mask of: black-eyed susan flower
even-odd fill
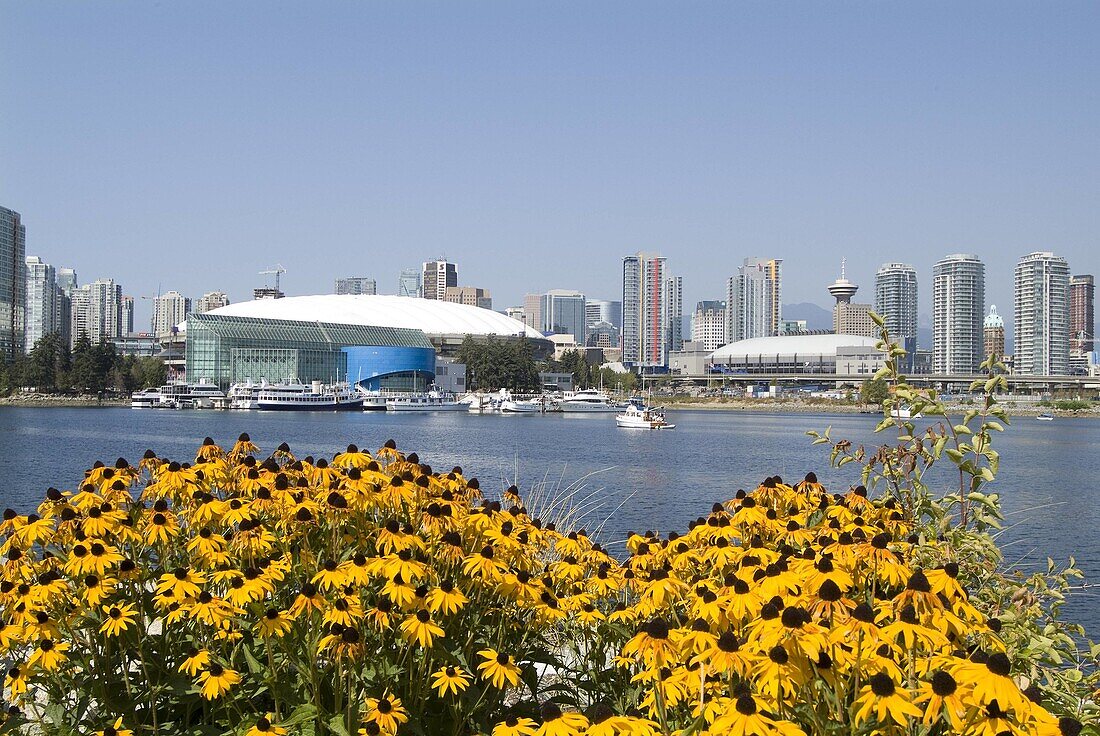
[[[403,638],[409,642],[415,642],[423,648],[431,648],[434,638],[444,638],[444,630],[432,621],[430,611],[422,609],[407,617],[399,626]]]
[[[9,668],[5,675],[4,688],[8,691],[10,699],[15,702],[19,701],[22,695],[26,693],[27,689],[27,683],[28,669],[26,665],[16,664]]]
[[[209,700],[217,699],[226,693],[242,680],[239,673],[216,662],[210,662],[203,671],[199,672],[198,683],[202,696]]]
[[[70,646],[67,642],[57,642],[51,639],[45,638],[40,640],[28,659],[28,667],[32,669],[39,668],[48,672],[56,670],[67,658],[65,652],[69,650]]]
[[[364,721],[375,723],[385,733],[396,733],[400,725],[408,721],[408,714],[400,699],[393,696],[388,691],[380,698],[367,698],[365,704]]]
[[[477,653],[482,659],[477,668],[481,674],[482,679],[488,680],[495,688],[502,689],[509,687],[514,687],[518,685],[520,676],[520,670],[509,654],[491,649],[483,649]]]
[[[432,686],[442,698],[449,693],[457,695],[468,687],[472,678],[459,666],[448,666],[435,671],[432,676]]]
[[[263,716],[259,717],[246,733],[245,736],[284,736],[288,733],[287,729],[274,723],[274,714],[268,713]]]
[[[891,723],[904,726],[914,718],[920,719],[923,715],[921,710],[911,702],[907,691],[897,685],[891,676],[881,671],[871,677],[868,684],[862,688],[854,704],[856,711],[852,721],[857,725],[866,723],[874,717],[874,723],[883,727]]]
[[[133,736],[133,731],[124,727],[122,717],[118,717],[112,724],[107,726],[101,730],[95,731],[95,736]]]
[[[210,663],[210,655],[208,651],[204,649],[202,650],[192,647],[188,652],[187,656],[179,666],[178,670],[185,673],[192,678],[196,677],[200,671],[204,670]]]
[[[118,637],[136,622],[137,611],[134,605],[130,603],[119,603],[115,605],[106,605],[102,607],[105,617],[99,631],[110,637]]]
[[[539,725],[533,719],[526,717],[522,717],[513,715],[498,723],[493,727],[492,736],[534,736]]]
[[[579,736],[584,733],[589,724],[588,719],[582,714],[574,712],[563,712],[557,704],[552,702],[545,702],[540,709],[540,713],[542,722],[536,732],[536,736]]]
[[[449,579],[443,581],[429,592],[426,598],[426,603],[429,609],[433,613],[441,612],[445,615],[451,615],[457,612],[470,601],[461,590],[455,587],[454,583]]]

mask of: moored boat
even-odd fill
[[[1036,416],[1037,421],[1054,421],[1054,416],[1048,413],[1042,413]]]
[[[131,396],[131,408],[153,408],[161,398],[159,389],[153,388],[148,388],[139,391],[133,392]]]
[[[259,391],[256,401],[258,409],[273,411],[344,411],[361,410],[363,405],[363,397],[358,391],[345,384],[327,386],[318,381],[314,381],[310,384],[292,383],[267,385]]]
[[[658,430],[665,429],[674,429],[676,425],[668,423],[664,416],[663,409],[656,407],[648,408],[639,403],[631,402],[624,413],[616,416],[616,425],[621,428]]]
[[[624,409],[627,405],[614,403],[608,394],[596,389],[583,389],[578,391],[566,393],[556,407],[560,411],[570,413],[585,413],[618,412]]]
[[[465,404],[461,403],[452,395],[433,390],[423,394],[407,394],[388,397],[386,401],[386,410],[393,411],[466,411],[470,408]]]

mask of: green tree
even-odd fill
[[[876,404],[880,405],[888,396],[888,385],[885,379],[878,378],[864,380],[861,386],[860,393],[860,399],[862,403],[869,404]]]

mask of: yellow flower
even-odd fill
[[[469,675],[465,673],[461,667],[453,666],[450,666],[437,670],[433,675],[432,687],[436,689],[440,697],[444,697],[449,692],[457,695],[460,692],[466,689],[470,683],[471,679]]]
[[[291,621],[276,608],[269,608],[257,623],[256,628],[261,637],[266,638],[279,638],[286,634],[291,628]]]
[[[116,637],[126,630],[135,622],[136,610],[133,604],[126,603],[113,606],[102,606],[103,610],[107,616],[99,631],[110,637]]]
[[[408,715],[399,698],[395,698],[387,691],[382,698],[370,698],[366,699],[365,721],[375,723],[384,733],[395,733],[400,725],[408,721]]]
[[[853,721],[857,726],[874,718],[875,726],[884,727],[891,722],[903,726],[911,722],[910,718],[920,718],[923,714],[921,710],[911,703],[906,691],[897,687],[892,677],[883,671],[872,676],[869,684],[863,688],[854,704],[857,708]]]
[[[215,662],[211,662],[198,676],[198,683],[201,687],[201,693],[203,697],[209,700],[215,699],[224,694],[241,681],[241,677],[238,673]]]
[[[9,692],[11,700],[16,701],[27,689],[27,669],[25,666],[15,665],[8,670],[5,677],[4,686]]]
[[[287,734],[287,729],[276,725],[272,722],[273,714],[268,713],[264,716],[260,717],[252,727],[246,732],[245,736],[263,736],[267,735],[280,736]]]
[[[405,640],[410,642],[415,641],[423,648],[431,648],[434,637],[444,638],[444,630],[432,622],[429,611],[423,609],[408,617],[400,625],[400,629]]]
[[[210,654],[205,650],[199,650],[195,648],[191,648],[187,657],[177,670],[184,672],[189,676],[193,678],[210,663]]]
[[[429,592],[426,599],[426,603],[430,611],[434,613],[441,611],[446,615],[454,614],[464,606],[469,600],[462,591],[456,588],[450,580],[444,580],[440,585]]]
[[[120,717],[115,720],[113,724],[95,732],[95,736],[133,736],[133,730],[123,728],[123,718]]]
[[[498,652],[492,649],[479,650],[478,655],[484,660],[477,666],[482,678],[490,681],[495,688],[505,689],[506,685],[514,687],[519,684],[520,670],[513,661],[510,655]]]
[[[589,725],[587,717],[575,712],[564,713],[554,702],[546,702],[541,709],[542,723],[536,732],[536,736],[580,736]]]
[[[69,643],[55,642],[50,639],[43,639],[38,642],[38,646],[32,653],[28,661],[28,668],[39,667],[47,671],[56,670],[67,658],[64,652],[69,649]]]
[[[512,716],[497,724],[492,731],[492,736],[534,736],[537,730],[538,724],[530,718]]]

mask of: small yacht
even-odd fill
[[[579,413],[583,412],[594,413],[601,412],[605,413],[622,411],[627,405],[614,403],[608,394],[596,389],[584,389],[573,392],[567,392],[557,405],[557,410],[569,413]]]
[[[616,425],[621,428],[658,430],[663,429],[674,429],[676,425],[666,422],[662,408],[648,408],[639,402],[631,402],[624,413],[616,416]]]
[[[510,398],[503,400],[500,404],[500,411],[503,413],[515,413],[519,414],[532,413],[540,413],[545,411],[545,404],[541,398],[536,398],[525,400],[520,400]]]
[[[134,392],[131,394],[131,408],[153,408],[159,401],[161,397],[159,389],[153,388],[149,388]]]
[[[259,392],[256,401],[258,409],[272,411],[342,411],[361,410],[364,399],[360,392],[345,384],[326,386],[320,381],[314,381],[309,384],[294,383],[274,384],[263,387]]]
[[[230,386],[227,394],[229,409],[252,410],[259,409],[258,399],[260,391],[268,386],[267,382],[263,380],[258,384],[249,380],[243,383],[237,383]]]
[[[373,391],[360,388],[358,393],[363,399],[363,403],[362,407],[364,411],[386,411],[387,395],[379,391]]]
[[[1053,421],[1055,417],[1051,414],[1047,413],[1042,413],[1036,416],[1037,421]]]
[[[198,383],[179,382],[167,384],[156,390],[158,395],[151,405],[154,408],[186,409],[195,408],[214,408],[226,399],[226,394],[216,385],[203,380]]]
[[[391,396],[386,399],[386,410],[391,411],[468,411],[469,407],[465,404],[457,401],[453,395],[435,390],[419,394],[408,394]]]
[[[914,415],[909,407],[896,407],[891,416],[896,419],[919,419],[924,416],[919,412]]]

